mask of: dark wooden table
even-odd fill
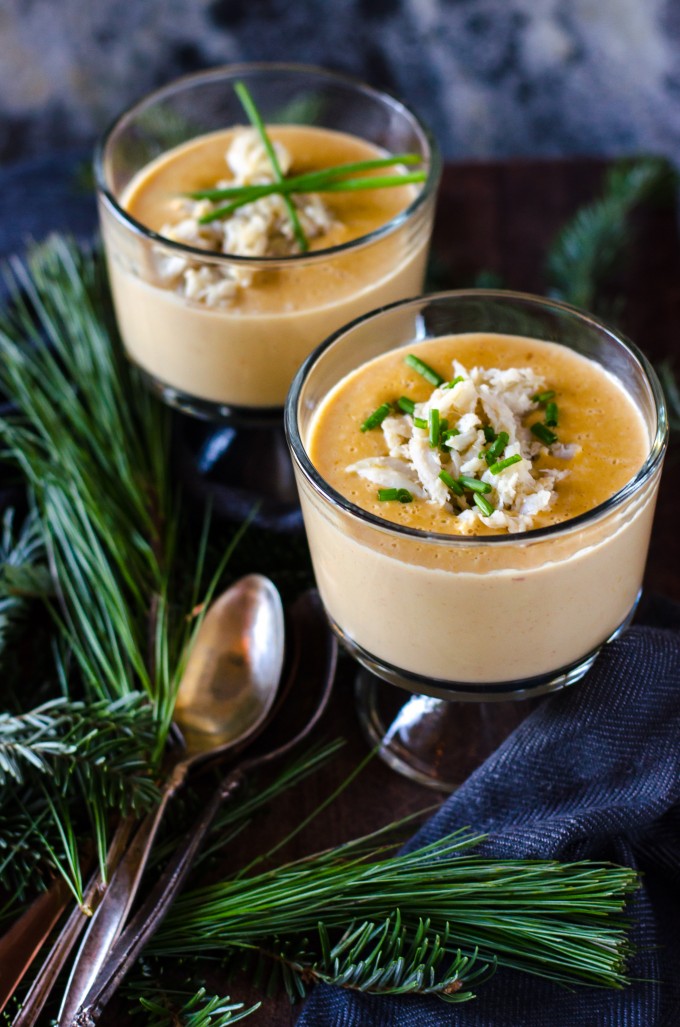
[[[433,285],[440,289],[472,285],[480,271],[495,272],[508,288],[537,293],[545,291],[544,264],[548,244],[577,208],[597,196],[605,167],[602,161],[575,161],[448,164],[443,178],[433,244]],[[677,335],[680,325],[680,258],[674,210],[647,210],[638,217],[636,248],[616,285],[628,299],[622,327],[654,361],[678,352]],[[397,818],[441,801],[438,794],[399,777],[377,760],[330,807],[299,834],[285,849],[285,857],[295,858],[364,833]],[[368,751],[355,716],[353,692],[354,664],[346,657],[341,660],[334,698],[324,727],[328,737],[343,735],[347,742],[341,755],[326,769],[278,803],[276,810],[258,822],[255,841],[244,841],[238,860],[265,838],[271,842],[308,816],[346,777]],[[646,577],[646,590],[680,600],[680,545],[677,514],[679,494],[677,460],[671,454],[665,472]],[[267,1001],[249,1022],[255,1027],[288,1027],[297,1020],[299,1008],[291,1008],[286,997]],[[495,714],[507,734],[528,713],[530,703],[499,703]],[[259,997],[246,980],[234,980],[225,985],[214,973],[208,977],[216,989],[249,1003]],[[482,758],[475,736],[469,738],[466,760]],[[122,1023],[125,1013],[120,1007],[107,1013],[106,1024]]]
[[[597,196],[606,165],[599,160],[448,164],[443,178],[434,235],[431,286],[440,289],[473,285],[481,271],[496,273],[507,288],[543,294],[546,248],[577,207]],[[637,241],[632,257],[615,285],[627,299],[622,327],[654,361],[679,353],[677,339],[680,328],[680,256],[674,211],[667,208],[641,212],[637,219]],[[366,755],[367,748],[356,719],[353,693],[354,665],[346,656],[340,661],[334,698],[320,735],[347,739],[342,754],[303,786],[285,796],[224,858],[225,867],[238,863],[284,836],[318,807]],[[280,856],[293,859],[371,831],[388,822],[441,801],[438,794],[401,778],[375,760],[347,790],[288,844]],[[677,457],[671,452],[664,475],[645,582],[646,590],[680,600],[680,537],[677,512],[680,495]],[[246,1022],[256,1027],[288,1027],[295,1022],[299,1011],[284,998],[266,1000],[259,1012]],[[209,985],[249,1004],[259,997],[247,980],[220,981],[220,974],[205,967]],[[507,734],[529,711],[529,703],[499,703],[496,717]],[[116,1001],[106,1013],[102,1024],[134,1024],[139,1018],[128,1018],[127,1004]],[[469,735],[465,761],[481,760],[483,754],[477,737]],[[7,245],[16,248],[14,238]]]

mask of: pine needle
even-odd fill
[[[178,680],[201,618],[190,614],[200,601],[209,602],[232,549],[226,548],[210,569],[210,582],[203,584],[208,531],[198,544],[177,552],[180,518],[178,493],[170,481],[169,412],[148,390],[124,355],[115,329],[102,258],[58,237],[31,251],[27,263],[11,262],[11,301],[0,321],[0,387],[10,404],[0,422],[1,458],[23,472],[32,514],[29,536],[23,541],[24,563],[40,549],[45,552],[55,592],[47,598],[57,638],[55,669],[59,686],[71,704],[67,711],[53,706],[2,722],[0,772],[15,782],[41,772],[40,790],[49,789],[42,804],[35,790],[24,798],[47,813],[38,832],[26,831],[26,816],[9,798],[2,808],[10,836],[37,840],[39,852],[53,857],[68,844],[69,857],[58,862],[76,892],[80,887],[71,832],[88,834],[95,840],[99,862],[103,867],[112,813],[146,809],[156,793],[151,778],[160,765],[171,720]],[[6,561],[2,581],[17,590],[18,559]],[[69,802],[62,807],[62,771],[70,776]],[[6,871],[12,878],[18,865],[22,883],[31,861],[19,861]],[[127,749],[117,728],[127,714],[130,733]],[[52,772],[51,791],[45,770]]]
[[[322,922],[326,931],[346,930],[349,922],[373,923],[389,920],[404,927],[403,944],[418,936],[423,918],[444,939],[449,954],[514,968],[567,984],[586,983],[618,988],[626,984],[625,963],[629,953],[625,923],[620,917],[627,896],[638,884],[633,870],[585,863],[563,864],[550,861],[492,860],[467,854],[481,838],[462,831],[410,853],[395,855],[378,850],[367,857],[366,840],[247,879],[227,880],[180,896],[150,947],[155,954],[177,955],[190,948],[193,953],[254,947],[272,948],[271,939],[293,939],[311,936]]]

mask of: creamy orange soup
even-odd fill
[[[546,389],[555,390],[559,411],[559,427],[555,429],[560,442],[580,447],[571,460],[557,459],[546,450],[536,459],[535,468],[552,467],[570,472],[556,485],[557,497],[551,508],[536,515],[533,527],[544,527],[588,512],[622,488],[644,464],[650,442],[640,414],[618,381],[598,365],[561,345],[524,338],[493,334],[472,334],[439,338],[383,354],[342,380],[324,401],[315,416],[307,444],[311,460],[324,478],[340,493],[365,510],[401,525],[436,532],[456,532],[455,518],[426,499],[416,497],[411,503],[379,502],[377,487],[346,468],[364,457],[383,455],[386,451],[381,429],[362,432],[359,426],[379,405],[406,396],[418,402],[427,400],[434,387],[403,361],[406,353],[414,353],[446,379],[451,378],[454,357],[469,369],[475,366],[503,369],[529,367],[546,379]],[[538,409],[525,420],[527,425],[542,418]],[[478,534],[488,534],[491,530],[480,524]]]
[[[394,219],[415,200],[419,185],[366,191],[320,194],[333,216],[332,228],[311,241],[310,254],[274,263],[244,262],[256,272],[228,303],[216,305],[201,303],[181,294],[164,276],[164,266],[183,252],[130,231],[104,209],[102,219],[112,290],[121,334],[129,356],[160,385],[180,395],[230,407],[281,407],[294,373],[311,350],[333,331],[369,310],[418,293],[422,289],[433,210],[432,197],[416,213],[376,238],[370,234]],[[166,152],[138,172],[121,197],[121,204],[135,220],[155,232],[182,217],[176,208],[177,197],[230,178],[225,156],[235,129],[205,135]],[[289,125],[270,127],[272,139],[285,144],[293,158],[290,175],[385,155],[360,138],[322,128]],[[203,266],[228,266],[227,257],[207,250]],[[348,251],[328,250],[359,239]],[[240,273],[245,263],[231,265]]]
[[[123,204],[130,214],[155,232],[175,217],[173,202],[179,195],[214,187],[217,181],[231,178],[224,156],[233,141],[236,128],[204,135],[169,151],[150,164],[132,181],[123,198]],[[311,241],[311,250],[326,249],[366,235],[392,219],[412,201],[414,194],[412,186],[364,191],[322,193],[324,201],[334,215],[336,223],[323,237]],[[267,130],[272,141],[282,143],[292,156],[293,162],[287,178],[341,164],[385,156],[384,152],[355,136],[322,128],[300,125],[268,126]]]
[[[298,470],[298,484],[316,579],[326,610],[352,651],[399,683],[404,670],[418,679],[418,689],[445,696],[451,684],[515,687],[540,676],[581,674],[601,644],[625,624],[635,606],[642,579],[658,482],[658,472],[614,507],[585,522],[565,521],[600,505],[630,481],[644,464],[651,442],[641,415],[618,381],[595,364],[556,344],[500,335],[470,334],[411,344],[374,359],[340,381],[320,403],[304,429],[303,442],[314,465],[335,490],[380,519],[369,521],[324,498]],[[546,378],[546,389],[555,389],[559,412],[558,441],[581,446],[579,454],[558,464],[571,473],[555,483],[554,505],[534,519],[534,528],[558,522],[565,528],[546,535],[533,531],[496,533],[492,540],[484,529],[464,537],[457,532],[454,504],[442,508],[422,498],[409,503],[377,501],[377,487],[345,469],[360,458],[384,455],[387,448],[382,429],[360,432],[361,423],[381,404],[405,395],[421,402],[429,397],[433,387],[403,361],[411,351],[449,381],[454,356],[470,371],[475,366],[504,369],[530,366]],[[546,467],[558,462],[545,452],[538,458]],[[532,409],[526,423],[542,415]],[[407,533],[393,528],[426,529]]]

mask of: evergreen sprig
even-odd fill
[[[48,601],[57,640],[54,668],[60,693],[83,707],[71,707],[71,724],[58,752],[53,746],[51,766],[70,764],[68,789],[57,773],[49,782],[45,776],[20,806],[10,796],[2,814],[10,822],[8,836],[25,838],[67,875],[76,894],[81,886],[74,856],[80,849],[76,838],[94,838],[99,864],[103,867],[112,825],[110,812],[146,808],[153,793],[150,777],[160,765],[185,655],[201,619],[190,612],[210,599],[231,549],[215,561],[207,585],[203,580],[207,535],[176,553],[180,519],[178,492],[170,482],[169,411],[150,393],[124,355],[115,328],[102,258],[56,236],[30,253],[27,262],[13,261],[10,277],[11,300],[0,321],[0,389],[9,402],[0,424],[1,457],[24,473],[36,537],[44,548],[56,592]],[[29,765],[50,757],[50,747],[38,721],[5,725],[17,731],[15,748],[6,748],[6,773],[25,773]],[[24,830],[29,807],[41,811],[39,831]],[[10,874],[24,880],[31,861],[17,858]],[[117,729],[126,710],[129,747]]]
[[[207,994],[206,987],[180,989],[176,988],[167,989],[144,982],[145,994],[138,994],[137,1005],[132,1010],[133,1014],[143,1014],[145,1027],[218,1027],[230,1027],[249,1016],[259,1008],[261,1003],[246,1008],[242,1002],[232,1002],[230,998]]]
[[[677,177],[672,165],[663,158],[647,157],[623,161],[614,165],[606,175],[602,195],[594,202],[581,208],[557,236],[548,254],[546,268],[549,294],[587,310],[597,311],[602,303],[602,291],[609,277],[617,268],[628,249],[632,239],[629,222],[631,212],[644,201],[669,197]]]
[[[40,521],[54,576],[59,584],[59,613],[87,692],[94,699],[113,699],[132,691],[144,690],[157,705],[161,721],[169,722],[170,684],[147,666],[147,647],[168,644],[162,633],[167,613],[168,580],[175,534],[167,480],[168,424],[163,407],[149,396],[113,341],[107,292],[100,262],[83,254],[63,240],[57,239],[33,252],[27,268],[15,261],[13,267],[16,286],[11,313],[0,327],[0,386],[15,408],[0,424],[6,459],[13,459],[25,474]],[[153,599],[158,611],[150,625],[150,605]]]
[[[148,753],[155,739],[152,711],[146,697],[138,693],[132,693],[118,700],[87,703],[63,698],[52,700],[26,713],[15,715],[0,713],[0,789],[35,779],[36,774],[49,776],[56,788],[67,786],[75,776],[79,779],[84,795],[94,801],[99,798],[111,809],[123,813],[147,809],[157,796],[157,789],[148,773]]]
[[[458,952],[452,955],[448,943],[448,930],[443,936],[431,931],[429,920],[419,919],[413,931],[402,924],[400,913],[396,912],[380,923],[369,921],[351,924],[334,943],[324,923],[320,923],[318,929],[319,959],[311,959],[307,950],[292,959],[289,945],[267,955],[281,971],[282,982],[291,998],[306,997],[309,986],[320,982],[376,995],[433,995],[449,1003],[465,1002],[475,997],[471,987],[481,984],[494,970],[486,964],[481,964],[474,970],[475,954],[471,957]]]
[[[622,912],[627,894],[637,886],[637,875],[630,869],[587,864],[485,859],[468,853],[482,839],[464,830],[414,851],[397,855],[381,847],[367,854],[369,838],[253,877],[228,880],[180,895],[150,948],[158,954],[178,955],[191,946],[192,953],[258,947],[271,950],[271,938],[292,939],[313,935],[322,921],[326,930],[344,929],[357,918],[374,923],[396,915],[412,940],[417,936],[425,917],[451,955],[478,956],[482,962],[510,967],[568,984],[585,983],[618,988],[626,982],[625,963],[629,952]]]
[[[154,719],[146,696],[136,693],[117,700],[89,703],[59,698],[20,715],[0,714],[0,887],[22,894],[38,870],[61,872],[80,899],[82,883],[78,857],[79,837],[86,833],[97,839],[99,854],[105,852],[110,814],[143,813],[156,801],[158,790],[148,771],[148,755],[155,741]]]

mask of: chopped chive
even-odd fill
[[[531,397],[532,401],[541,404],[546,403],[550,400],[554,398],[556,394],[555,390],[548,390],[536,394]]]
[[[557,441],[558,437],[549,427],[539,422],[532,424],[530,430],[545,446],[549,446]]]
[[[465,380],[463,376],[456,376],[455,378],[448,382],[443,383],[441,387],[445,389],[451,389],[455,387],[459,383]]]
[[[415,416],[413,418],[413,423],[415,427],[423,429],[428,429],[428,422],[426,419]]]
[[[519,462],[522,458],[520,454],[515,454],[493,464],[489,467],[490,472],[495,475],[498,474],[506,468],[514,464]]]
[[[474,502],[481,511],[484,516],[488,517],[492,515],[494,511],[494,507],[486,497],[476,492],[473,497]]]
[[[545,424],[549,426],[553,427],[558,425],[558,408],[555,402],[552,401],[547,403],[545,411]]]
[[[385,402],[372,412],[366,420],[362,424],[360,430],[364,432],[368,431],[380,426],[383,420],[387,417],[391,410],[391,406],[389,403]]]
[[[450,473],[443,469],[438,476],[449,489],[456,495],[461,496],[464,494],[464,490],[460,484]]]
[[[485,482],[466,476],[462,475],[458,477],[458,482],[464,487],[476,493],[487,493],[491,491],[491,485]]]
[[[442,432],[441,438],[443,443],[456,436],[460,435],[460,430],[454,427],[446,430]]]
[[[406,364],[415,370],[430,383],[437,387],[444,382],[444,378],[438,374],[435,370],[416,356],[412,354],[408,354],[404,359]]]
[[[488,425],[484,425],[482,429],[487,443],[491,443],[495,442],[498,437],[494,430],[492,426]]]
[[[509,441],[509,434],[502,430],[498,435],[494,443],[488,450],[485,455],[485,458],[488,465],[492,464],[496,459],[502,453]]]
[[[413,501],[413,496],[411,492],[404,488],[384,488],[378,490],[378,498],[380,502],[389,501],[398,501],[402,503],[409,503]]]
[[[408,414],[413,415],[415,407],[415,402],[408,397],[402,396],[397,401],[397,406],[403,411]]]
[[[431,448],[435,448],[439,445],[440,433],[440,416],[439,411],[436,407],[430,409],[428,417],[429,443]]]

